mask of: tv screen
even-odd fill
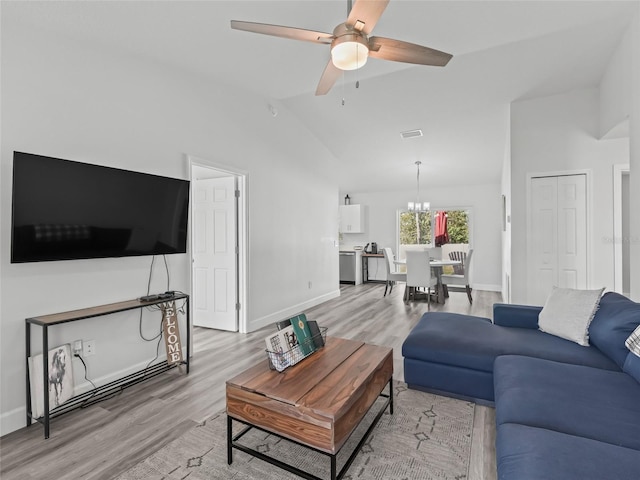
[[[189,191],[189,181],[20,152],[14,152],[12,204],[12,232],[11,263],[182,253],[186,252]]]

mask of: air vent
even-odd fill
[[[421,129],[414,129],[416,130],[411,130],[402,132],[400,133],[401,137],[401,138],[406,139],[415,137],[419,137],[423,136],[423,133]]]

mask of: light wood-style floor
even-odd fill
[[[50,439],[44,441],[42,426],[35,424],[0,438],[1,457],[0,472],[1,480],[54,478],[59,479],[110,479],[139,462],[198,423],[224,408],[225,380],[263,358],[264,338],[271,327],[247,335],[197,328],[194,332],[194,351],[190,375],[183,375],[176,369],[127,389],[115,397],[82,410],[77,410],[52,420]],[[383,298],[384,284],[369,283],[358,286],[342,286],[340,297],[306,311],[308,318],[328,327],[329,335],[361,340],[394,348],[394,379],[404,380],[401,346],[408,333],[427,309],[426,301],[403,303],[403,286],[396,287],[391,294]],[[495,480],[495,416],[492,408],[476,406],[469,480]],[[498,293],[475,291],[473,307],[469,304],[465,293],[452,292],[445,305],[431,304],[430,311],[445,311],[491,317],[493,303],[501,301]]]

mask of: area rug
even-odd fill
[[[405,384],[396,382],[394,386],[394,414],[390,415],[387,410],[343,478],[347,480],[363,479],[380,480],[414,480],[447,479],[456,480],[468,478],[471,441],[475,405],[471,403],[408,389]],[[227,465],[226,436],[226,413],[220,412],[167,445],[143,461],[119,476],[116,480],[183,480],[247,480],[252,479],[267,480],[296,479],[301,478],[235,449],[232,465]],[[254,429],[242,438],[242,443],[321,478],[330,478],[330,461],[328,457],[274,436]],[[372,411],[353,434],[338,456],[337,464],[340,469],[368,427],[377,410],[375,405]],[[242,426],[234,421],[234,429],[240,430]]]

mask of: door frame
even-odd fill
[[[236,179],[236,188],[239,193],[236,197],[237,204],[236,213],[236,223],[237,227],[236,284],[237,317],[238,329],[239,333],[247,333],[247,300],[248,296],[247,285],[247,278],[248,214],[248,194],[247,190],[248,172],[237,168],[192,155],[187,155],[189,166],[189,179],[193,180],[193,166],[205,168],[232,176]],[[189,254],[191,262],[190,280],[190,289],[192,296],[194,295],[193,280],[193,257],[191,241],[193,237],[194,228],[193,201],[191,201],[189,209],[190,223],[190,231]],[[190,193],[193,195],[193,188]]]
[[[630,173],[630,164],[614,164],[613,167],[613,230],[614,266],[614,291],[623,294],[623,274],[622,270],[623,260],[623,251],[622,220],[622,178],[624,174]]]
[[[531,183],[533,178],[585,175],[586,215],[586,267],[587,289],[593,285],[592,270],[593,246],[592,237],[593,239],[593,224],[592,220],[593,204],[593,183],[592,169],[578,169],[573,170],[542,172],[531,172],[526,174],[526,237],[527,242],[526,249],[526,273],[527,289],[533,278],[530,269],[530,260],[532,257],[532,246],[529,238],[532,231],[532,220]]]

